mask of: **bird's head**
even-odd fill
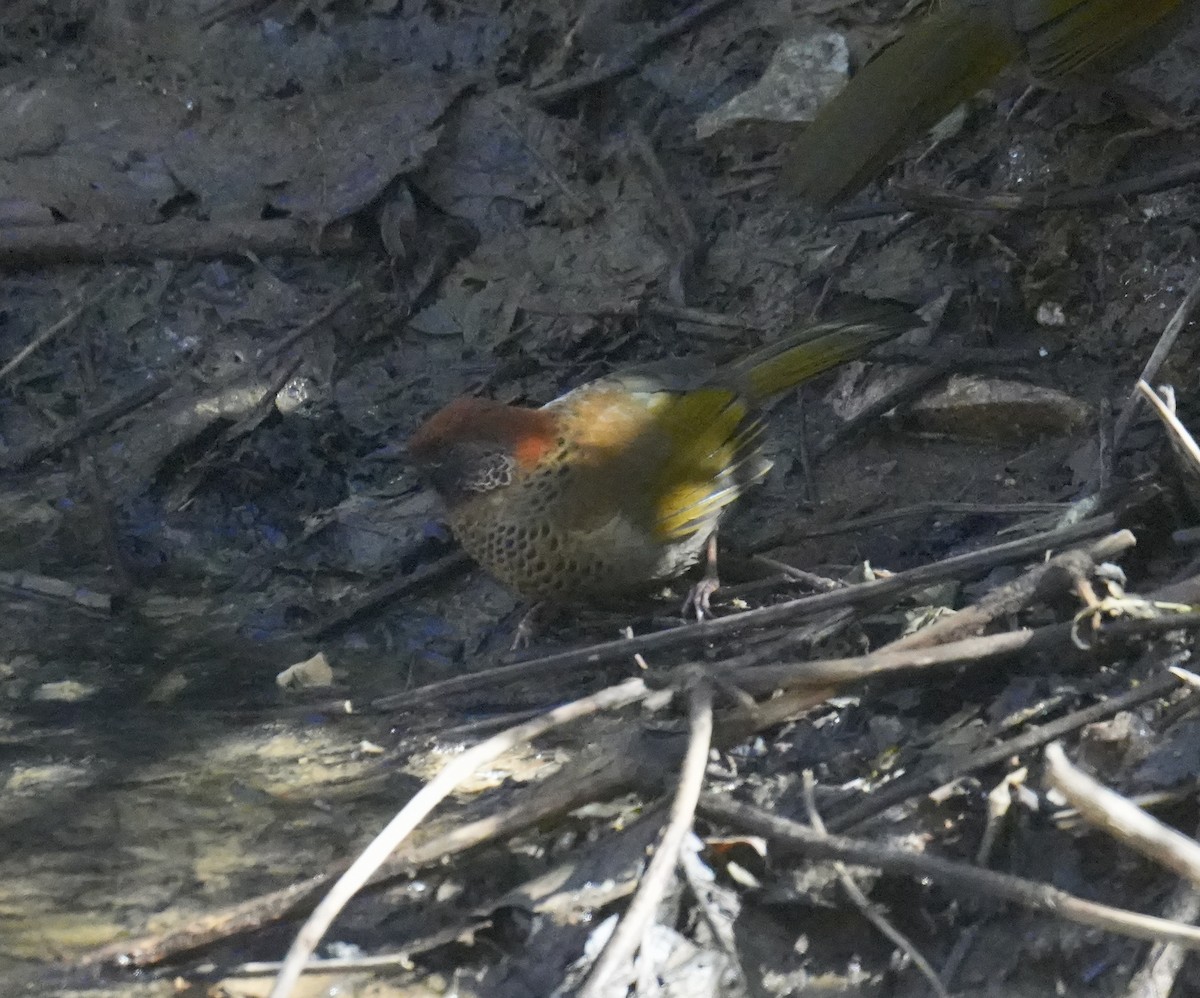
[[[451,402],[424,422],[411,437],[407,446],[409,456],[447,504],[452,505],[507,486],[539,463],[556,443],[557,431],[554,416],[544,410],[516,407],[485,399],[464,397]]]

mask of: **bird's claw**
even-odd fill
[[[510,647],[511,652],[527,650],[531,645],[534,629],[526,624],[523,618],[518,624],[514,632]]]
[[[542,620],[543,606],[540,602],[532,606],[522,617],[515,629],[510,647],[511,652],[527,650],[531,645],[533,639],[539,631]]]
[[[711,614],[710,600],[712,596],[719,588],[719,581],[717,577],[706,575],[692,587],[682,607],[682,615],[687,617],[692,610],[698,622],[702,621]]]

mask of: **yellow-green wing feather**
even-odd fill
[[[1091,70],[1110,71],[1145,57],[1162,44],[1178,25],[1174,23],[1183,12],[1185,0],[1041,0],[1036,6],[1039,24],[1030,27],[1027,43],[1027,56],[1032,72],[1038,77],[1053,80],[1075,73],[1086,73]]]
[[[770,468],[758,451],[765,426],[755,412],[760,403],[866,351],[917,324],[911,312],[881,305],[854,318],[801,328],[718,370],[709,386],[675,395],[665,394],[655,403],[655,427],[665,442],[666,457],[654,479],[652,511],[658,534],[663,540],[680,539],[701,530],[711,530],[719,513]]]
[[[669,443],[669,457],[659,469],[653,490],[656,531],[664,541],[687,536],[711,522],[718,512],[737,498],[741,491],[731,470],[742,462],[753,438],[762,432],[758,420],[746,418],[751,414],[747,403],[734,389],[712,386],[674,396],[663,404],[657,416],[657,427]]]
[[[823,205],[853,194],[879,173],[898,152],[985,85],[1020,54],[1017,41],[996,18],[957,4],[917,20],[904,35],[865,65],[819,112],[809,127],[798,138],[783,171],[786,182],[801,198]]]
[[[737,389],[755,405],[805,382],[834,367],[862,356],[875,346],[919,325],[920,321],[908,310],[895,306],[880,304],[846,319],[807,326],[786,334],[718,371],[713,380]]]

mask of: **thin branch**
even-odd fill
[[[765,331],[767,327],[751,320],[698,308],[678,305],[659,298],[634,298],[617,301],[598,301],[593,305],[585,307],[577,305],[572,307],[546,297],[528,296],[520,300],[520,307],[522,311],[539,315],[632,318],[648,315],[676,321],[727,329]]]
[[[34,336],[32,340],[0,368],[0,381],[4,380],[38,349],[59,333],[72,325],[91,307],[108,296],[115,289],[117,281],[109,283],[97,292],[91,295],[61,318]]]
[[[1154,172],[1104,185],[1046,191],[1041,193],[1019,194],[1005,192],[970,194],[911,188],[897,188],[898,202],[848,206],[833,213],[832,220],[839,222],[861,220],[911,211],[915,208],[975,212],[1030,213],[1115,204],[1125,199],[1179,187],[1200,180],[1200,160],[1195,160]]]
[[[1153,407],[1167,429],[1173,446],[1177,453],[1189,462],[1193,472],[1200,472],[1200,446],[1185,425],[1179,419],[1175,412],[1173,392],[1170,405],[1143,379],[1139,379],[1135,388]]]
[[[680,856],[680,870],[713,939],[728,959],[730,968],[744,989],[748,990],[746,974],[740,958],[734,925],[741,903],[732,887],[718,884],[713,871],[699,855],[705,845],[693,831],[688,836]]]
[[[376,699],[372,706],[384,710],[408,708],[450,694],[494,688],[497,684],[559,673],[563,670],[597,666],[612,661],[628,661],[636,654],[710,641],[752,628],[786,623],[791,624],[843,607],[861,605],[951,578],[959,578],[1060,548],[1111,530],[1116,517],[1107,513],[1094,519],[1055,530],[958,555],[883,578],[766,607],[639,636],[617,640],[436,682],[413,690]]]
[[[1195,885],[1200,885],[1200,843],[1163,823],[1121,795],[1107,788],[1071,763],[1059,741],[1045,746],[1046,777],[1050,785],[1057,789],[1088,823],[1104,831],[1130,848],[1185,877]]]
[[[554,728],[599,711],[629,704],[645,697],[649,693],[641,680],[631,679],[592,695],[553,709],[528,722],[506,730],[469,749],[449,762],[430,782],[425,785],[376,837],[338,880],[298,933],[285,959],[283,967],[270,993],[270,998],[288,998],[307,961],[336,917],[354,895],[366,884],[373,874],[430,812],[480,767],[489,763],[514,747],[536,738]]]
[[[1189,320],[1200,298],[1200,269],[1197,269],[1186,294],[1165,328],[1139,377],[1139,381],[1153,383],[1162,365],[1180,333]],[[1119,447],[1136,411],[1140,396],[1135,389],[1126,401],[1118,417],[1112,436],[1112,446],[1114,451]]]
[[[886,938],[905,953],[929,983],[932,990],[939,998],[949,998],[949,994],[934,968],[912,942],[888,921],[857,884],[842,861],[834,860],[833,866],[844,891],[861,914]],[[814,832],[827,838],[828,834],[817,808],[814,791],[815,780],[811,769],[805,769],[802,779],[803,798],[810,824]]]
[[[1022,516],[1061,512],[1071,504],[1060,502],[994,503],[976,503],[930,500],[886,511],[824,525],[803,528],[775,536],[757,547],[776,546],[798,540],[866,530],[895,522],[918,517],[987,515],[996,516]]]
[[[852,828],[895,805],[913,797],[928,793],[964,775],[982,770],[1029,752],[1084,726],[1110,717],[1139,704],[1171,693],[1179,685],[1174,676],[1167,673],[1146,680],[1120,695],[1111,697],[1043,725],[1032,728],[1015,737],[945,761],[920,771],[896,778],[829,819],[828,826],[838,831]]]
[[[299,326],[282,337],[270,346],[260,361],[260,365],[282,353],[311,334],[352,300],[364,289],[361,281],[356,280],[347,285],[320,310],[305,321]]]
[[[248,251],[261,255],[313,256],[344,255],[361,251],[362,243],[349,223],[339,223],[322,229],[313,224],[287,219],[220,222],[179,218],[148,225],[125,223],[96,226],[76,222],[45,226],[12,226],[0,228],[0,268],[87,262],[152,261],[163,259],[192,260],[242,256]]]
[[[712,687],[701,678],[693,683],[689,696],[689,714],[690,736],[668,822],[636,893],[622,919],[598,959],[579,994],[579,998],[598,998],[605,993],[608,982],[634,955],[650,927],[678,865],[683,844],[691,830],[697,803],[702,790],[713,732]]]
[[[588,92],[633,74],[644,61],[668,41],[692,28],[739,0],[702,0],[687,7],[683,12],[656,28],[647,32],[624,51],[616,55],[605,65],[593,70],[585,71],[556,83],[527,92],[526,98],[536,106],[547,110],[555,108]]]
[[[77,606],[96,613],[106,615],[112,611],[112,598],[109,594],[95,591],[78,583],[24,571],[0,571],[0,587],[22,597],[34,597],[59,601]]]
[[[823,859],[834,859],[937,882],[961,896],[974,901],[982,895],[1018,904],[1023,907],[1131,938],[1175,942],[1193,949],[1200,949],[1200,928],[1085,900],[1046,884],[979,868],[961,862],[863,840],[834,835],[824,837],[805,826],[755,807],[731,801],[725,796],[707,793],[701,799],[697,811],[711,821],[763,836],[782,851]]]
[[[331,611],[303,630],[302,635],[312,641],[339,631],[380,606],[391,603],[400,597],[467,571],[473,563],[466,553],[457,549],[408,573],[392,577],[364,592],[358,597],[336,606]]]
[[[534,785],[514,792],[510,805],[465,823],[460,815],[448,818],[432,829],[427,827],[421,841],[404,843],[371,878],[370,886],[382,886],[398,878],[410,878],[419,871],[490,843],[501,841],[558,818],[586,804],[619,795],[645,783],[657,781],[658,767],[669,764],[670,754],[649,758],[639,738],[628,735],[614,744],[608,743]],[[183,953],[191,953],[219,941],[246,934],[311,911],[323,890],[350,865],[340,860],[321,873],[239,903],[206,912],[167,931],[109,944],[82,956],[79,967],[107,965],[125,968],[145,968],[166,962]]]
[[[24,470],[51,456],[69,445],[101,431],[114,422],[153,400],[179,381],[179,372],[156,374],[142,385],[83,416],[74,422],[62,426],[43,439],[0,458],[0,470]]]
[[[837,426],[821,439],[813,450],[814,457],[822,458],[866,425],[875,423],[879,418],[891,410],[915,400],[935,383],[957,370],[957,361],[951,356],[922,369],[916,370],[902,383],[859,411],[854,416]]]
[[[972,665],[1021,653],[1070,653],[1074,624],[1066,623],[962,639],[930,648],[904,648],[893,651],[887,648],[861,656],[847,658],[776,663],[767,665],[745,664],[718,673],[721,678],[754,695],[764,695],[778,691],[840,686],[892,672],[960,665]],[[1164,633],[1171,631],[1193,631],[1200,628],[1200,613],[1180,613],[1154,618],[1132,619],[1107,626],[1100,633],[1105,636]],[[1081,655],[1091,649],[1076,649]]]
[[[1124,998],[1169,998],[1188,951],[1175,943],[1156,943],[1149,951],[1141,968],[1130,981]],[[1200,892],[1188,883],[1180,882],[1163,909],[1163,916],[1177,922],[1194,923],[1200,916]]]
[[[979,632],[994,621],[1017,613],[1028,605],[1046,585],[1048,577],[1058,574],[1065,576],[1065,589],[1077,579],[1089,577],[1097,563],[1111,560],[1135,545],[1135,537],[1129,530],[1122,530],[1083,548],[1069,550],[1037,565],[1013,581],[991,590],[979,601],[887,645],[885,651],[928,647]]]

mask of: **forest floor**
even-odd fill
[[[1179,128],[1158,130],[1091,96],[1036,89],[1014,71],[912,147],[852,204],[823,213],[800,206],[778,180],[799,105],[814,102],[896,29],[900,0],[752,0],[658,5],[629,0],[9,0],[0,16],[0,977],[5,995],[265,996],[272,980],[246,963],[280,959],[325,880],[273,902],[269,893],[341,868],[444,763],[494,731],[633,676],[669,689],[685,663],[744,669],[716,683],[716,735],[689,853],[642,941],[639,972],[665,995],[923,995],[933,993],[911,954],[925,954],[951,994],[1132,996],[1150,944],[860,857],[853,877],[912,944],[901,948],[848,900],[834,865],[721,808],[760,808],[808,826],[803,772],[832,830],[1149,914],[1196,918],[1200,905],[1174,874],[1088,826],[1043,784],[1043,747],[1058,736],[1079,766],[1190,836],[1199,822],[1200,696],[1166,669],[1189,664],[1195,620],[1165,629],[1162,605],[1113,604],[1124,637],[1067,633],[1092,596],[1119,595],[1108,560],[1120,563],[1128,592],[1194,603],[1196,490],[1149,406],[1129,408],[1136,380],[1198,275],[1200,24],[1188,28],[1127,78],[1179,116]],[[928,322],[897,351],[825,376],[770,408],[772,473],[721,529],[729,564],[714,605],[718,620],[825,591],[857,593],[714,631],[681,625],[682,586],[623,611],[589,610],[556,621],[519,657],[507,650],[523,604],[456,555],[433,496],[406,462],[402,444],[424,417],[461,392],[535,404],[616,368],[676,356],[726,357],[867,298],[902,302]],[[534,996],[575,993],[661,828],[688,737],[686,681],[671,702],[602,713],[511,751],[473,776],[338,921],[318,955],[350,959],[304,978],[294,994]],[[1034,630],[1030,648],[960,653],[929,671],[870,658],[870,652],[982,606],[929,644]],[[1196,325],[1186,326],[1154,378],[1175,388],[1182,423],[1198,421]],[[777,682],[805,701],[787,711],[752,667],[781,668],[800,657],[850,661],[834,679]],[[1200,993],[1200,964],[1174,965],[1163,995]],[[467,843],[453,837],[499,813],[507,821]],[[292,688],[276,676],[319,655]],[[384,968],[354,962],[365,954],[401,953]],[[1047,552],[1080,558],[1038,575]],[[760,699],[751,721],[739,689]]]

